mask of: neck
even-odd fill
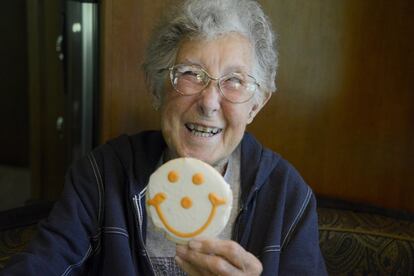
[[[218,161],[218,162],[214,164],[209,164],[214,168],[222,175],[224,175],[227,168],[227,163],[228,165],[229,158],[226,158],[226,159]],[[167,149],[164,154],[163,161],[163,163],[176,158],[177,158],[181,157],[179,155],[169,149]]]
[[[217,164],[212,165],[220,174],[224,176],[225,173],[227,168],[228,162],[228,158],[225,160],[224,160]]]

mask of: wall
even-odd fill
[[[412,199],[413,192],[414,132],[414,84],[411,80],[414,73],[414,22],[412,18],[414,7],[413,1],[322,1],[265,1],[265,5],[271,12],[271,16],[280,33],[280,56],[279,93],[262,115],[262,119],[253,126],[252,131],[259,133],[262,141],[281,152],[299,168],[305,178],[318,193],[336,197],[369,202],[389,207],[414,210]],[[264,132],[270,121],[263,118],[274,118],[275,124]]]
[[[414,117],[414,84],[411,80],[414,73],[414,23],[411,15],[414,14],[414,2],[407,0],[392,1],[382,0],[294,1],[290,0],[261,1],[279,34],[280,68],[277,81],[278,91],[249,129],[267,146],[279,152],[296,166],[317,194],[400,209],[414,211],[413,193],[414,130],[412,126]],[[108,0],[103,3],[102,102],[102,141],[124,132],[133,133],[141,130],[157,128],[159,117],[152,109],[146,90],[140,66],[149,31],[158,17],[160,9],[166,5],[163,1]]]

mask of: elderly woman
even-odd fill
[[[176,7],[156,31],[150,43],[144,67],[149,86],[154,96],[155,105],[161,111],[161,132],[146,132],[133,136],[122,136],[98,148],[70,169],[62,198],[55,206],[48,219],[40,225],[39,234],[26,251],[14,258],[2,275],[179,275],[187,273],[191,275],[279,275],[326,275],[323,259],[319,250],[315,197],[295,169],[277,154],[263,147],[250,135],[245,133],[246,125],[250,123],[269,99],[274,87],[277,63],[273,34],[268,20],[257,2],[248,0],[189,0]],[[187,245],[176,245],[163,237],[146,217],[144,196],[149,177],[154,170],[168,160],[186,155],[208,162],[222,174],[230,185],[235,197],[229,223],[218,239],[194,239]]]

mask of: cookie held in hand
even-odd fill
[[[197,237],[215,237],[223,230],[229,219],[232,205],[232,191],[220,173],[206,163],[197,159],[191,158],[179,158],[168,161],[160,167],[151,175],[147,189],[146,196],[147,212],[154,225],[165,232],[167,238],[177,243],[184,244],[190,240]]]

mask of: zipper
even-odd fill
[[[145,192],[145,188],[140,194],[140,198],[138,199],[137,195],[134,195],[133,199],[135,208],[135,213],[138,226],[139,242],[143,252],[145,253],[145,256],[150,266],[153,275],[156,275],[155,271],[147,250],[144,243],[142,235],[143,229],[142,230],[143,224],[143,217],[142,208],[140,203],[141,197],[142,199],[141,193]]]
[[[241,220],[240,218],[242,214],[244,206],[242,205],[239,209],[236,217],[235,224],[233,228],[233,236],[235,240],[235,241],[239,242],[240,241],[239,236],[240,220]]]
[[[247,210],[248,203],[252,200],[254,196],[257,192],[259,190],[256,186],[253,191],[249,193],[249,194],[246,201],[243,204],[242,202],[237,215],[236,217],[235,224],[235,225],[233,229],[233,235],[236,241],[240,243],[241,241],[240,232],[239,234],[241,223],[241,218],[242,216]]]

